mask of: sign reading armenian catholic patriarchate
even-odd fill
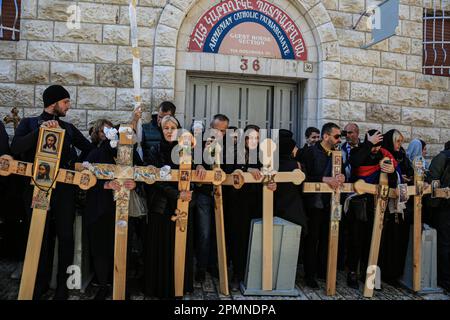
[[[201,17],[190,36],[189,51],[235,55],[260,56],[264,57],[301,60],[307,60],[307,48],[301,33],[297,26],[287,13],[275,5],[263,0],[229,0],[221,2],[210,9]]]

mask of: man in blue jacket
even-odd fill
[[[158,113],[152,116],[152,120],[148,123],[142,125],[143,130],[141,143],[143,152],[144,163],[148,163],[148,158],[150,151],[151,147],[158,144],[162,139],[162,132],[160,126],[161,120],[164,116],[168,115],[175,116],[176,108],[173,103],[168,101],[163,101],[160,105],[158,109]]]

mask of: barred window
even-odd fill
[[[21,4],[21,0],[0,0],[0,40],[7,40],[20,41],[20,24]]]

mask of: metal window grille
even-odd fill
[[[7,40],[20,41],[20,24],[21,4],[21,0],[0,0],[0,40]]]
[[[442,10],[445,1],[434,0],[432,9],[425,9],[423,19],[423,73],[426,74],[442,76],[450,76],[450,11]]]

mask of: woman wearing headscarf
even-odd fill
[[[387,282],[396,285],[399,277],[403,274],[407,248],[408,246],[410,223],[412,219],[411,205],[406,206],[398,203],[397,199],[390,199],[385,214],[384,226],[381,241],[379,263],[382,279]],[[383,139],[383,148],[390,152],[394,157],[396,164],[397,181],[396,186],[399,184],[413,184],[413,178],[414,172],[411,164],[402,145],[404,137],[397,129],[393,129],[384,134]]]
[[[177,209],[177,200],[191,201],[193,191],[179,191],[176,183],[168,182],[155,182],[149,203],[149,218],[145,257],[145,286],[144,291],[146,295],[166,299],[175,298],[174,281],[175,223],[171,219]],[[161,168],[168,165],[172,169],[178,169],[179,165],[172,160],[172,150],[178,146],[177,133],[181,126],[175,117],[168,115],[161,120],[161,126],[163,138],[159,143],[151,147],[146,164]],[[193,225],[192,202],[190,202],[188,218],[185,267],[184,288],[185,293],[193,291]]]
[[[427,149],[426,144],[423,140],[419,139],[413,139],[408,146],[406,153],[407,153],[407,156],[411,163],[413,163],[414,159],[417,157],[422,157],[424,164],[425,169],[428,169],[429,164],[425,159],[427,153]]]

